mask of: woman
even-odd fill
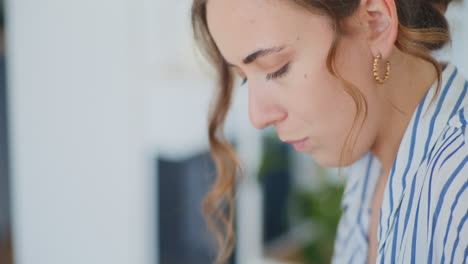
[[[222,126],[230,104],[235,73],[243,78],[248,87],[250,121],[254,127],[261,129],[271,125],[275,127],[280,140],[291,143],[297,151],[309,153],[319,164],[329,167],[351,166],[342,203],[343,214],[338,228],[333,259],[334,263],[461,263],[467,259],[468,227],[467,223],[468,140],[466,132],[468,111],[467,83],[454,64],[437,62],[430,54],[449,41],[448,24],[443,14],[450,0],[268,0],[195,0],[192,9],[192,22],[196,39],[217,70],[219,89],[210,116],[209,137],[218,175],[212,190],[206,197],[204,208],[208,220],[217,233],[221,245],[216,263],[224,262],[231,253],[234,242],[232,223],[233,217],[233,189],[239,162],[235,154],[222,135]],[[224,216],[222,204],[228,204],[228,214]]]

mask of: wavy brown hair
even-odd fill
[[[191,12],[191,19],[194,38],[203,54],[215,68],[217,75],[216,93],[209,112],[208,134],[211,152],[216,168],[216,179],[209,192],[203,202],[203,213],[210,229],[214,232],[219,246],[214,263],[225,263],[231,255],[235,246],[234,218],[235,214],[235,192],[237,176],[243,176],[238,156],[223,134],[224,123],[231,104],[234,76],[212,38],[208,29],[206,9],[207,0],[193,0]],[[395,46],[401,51],[430,62],[434,67],[437,73],[437,84],[436,95],[440,89],[441,75],[442,69],[430,53],[440,48],[450,41],[449,28],[444,13],[450,0],[395,0],[398,17],[398,32]],[[341,152],[338,167],[342,167],[345,153],[352,151],[367,115],[367,103],[363,95],[358,88],[342,77],[335,67],[335,55],[340,38],[345,34],[344,21],[356,11],[360,4],[360,0],[289,0],[315,14],[322,14],[331,18],[334,31],[334,38],[328,52],[327,61],[327,70],[343,83],[345,91],[350,95],[355,103],[356,113],[352,127],[347,136]],[[356,133],[357,122],[363,113],[364,117]]]

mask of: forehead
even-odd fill
[[[314,23],[317,24],[317,15],[313,15],[306,10],[294,4],[293,1],[275,0],[209,0],[207,4],[207,22],[210,33],[215,42],[225,59],[233,63],[237,64],[246,56],[253,51],[258,49],[290,44],[299,37],[306,32],[306,27],[310,32]]]

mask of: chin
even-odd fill
[[[324,155],[308,153],[315,162],[321,166],[328,168],[348,167],[354,163],[359,160],[362,155],[355,155],[350,159],[345,159],[341,165],[341,167],[339,163],[339,153],[336,155]]]

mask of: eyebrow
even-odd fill
[[[280,46],[263,49],[259,49],[255,51],[243,59],[243,63],[245,64],[249,64],[253,62],[258,58],[268,55],[272,53],[280,52],[282,50],[287,46],[284,45]],[[230,63],[226,61],[226,62],[229,67],[233,67],[237,65],[235,65]]]

